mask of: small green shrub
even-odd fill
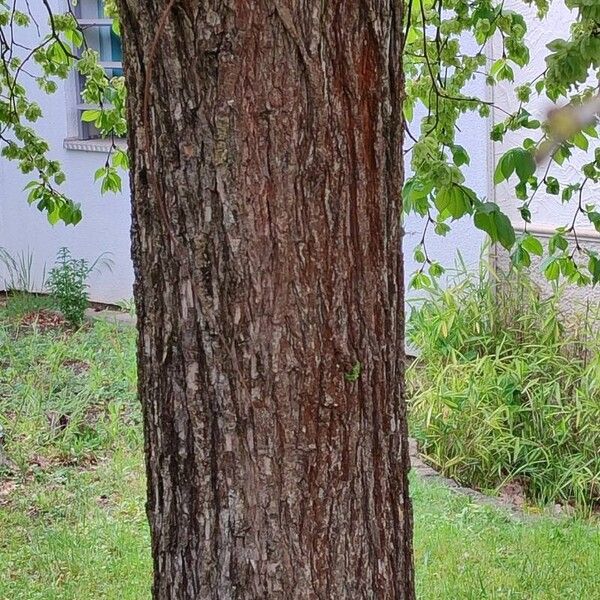
[[[87,260],[74,258],[68,249],[64,247],[58,251],[56,263],[48,276],[48,289],[56,301],[58,307],[69,324],[76,328],[83,324],[85,311],[89,304],[87,280],[90,274],[97,269],[101,261],[110,268],[110,261],[102,255],[91,264]]]
[[[446,474],[465,484],[482,489],[498,488],[508,481],[518,481],[524,486],[531,501],[542,504],[553,502],[569,503],[588,510],[600,503],[600,340],[593,327],[597,311],[588,306],[584,314],[567,322],[560,309],[560,290],[550,297],[543,297],[532,282],[523,275],[500,279],[483,270],[479,277],[464,275],[446,290],[435,288],[415,306],[408,323],[408,338],[421,355],[408,371],[411,419],[411,427],[424,455]]]

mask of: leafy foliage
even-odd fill
[[[43,117],[40,105],[29,99],[27,79],[33,80],[42,91],[52,95],[58,88],[57,81],[64,79],[74,70],[84,77],[85,83],[81,100],[99,108],[83,112],[82,118],[95,124],[105,136],[112,140],[104,168],[96,174],[96,179],[102,179],[101,192],[121,190],[119,170],[128,168],[127,154],[117,147],[115,139],[126,132],[125,109],[126,92],[123,77],[108,77],[100,63],[98,53],[87,47],[83,32],[75,17],[71,8],[64,14],[53,13],[47,3],[43,3],[48,15],[48,33],[43,35],[31,12],[29,3],[25,3],[25,11],[20,11],[18,0],[0,0],[0,93],[0,153],[4,158],[16,161],[21,172],[36,175],[26,186],[28,202],[47,214],[50,223],[77,224],[82,218],[81,206],[59,190],[67,178],[58,161],[51,159],[49,144],[35,132],[34,124]],[[37,27],[40,39],[36,47],[27,46],[25,29]],[[107,2],[108,14],[116,14],[113,2]]]
[[[596,84],[589,75],[600,68],[600,24],[598,4],[592,0],[567,0],[567,6],[575,12],[570,37],[549,43],[545,70],[531,81],[515,88],[519,104],[513,113],[487,100],[468,95],[471,80],[483,78],[490,87],[502,81],[514,81],[516,71],[528,65],[530,58],[526,37],[527,23],[523,15],[508,9],[502,1],[478,0],[469,3],[452,0],[412,0],[407,3],[406,38],[404,52],[407,97],[404,108],[407,132],[413,143],[410,147],[412,173],[404,189],[404,209],[426,218],[425,231],[414,257],[422,266],[411,282],[417,288],[429,287],[437,273],[444,272],[429,259],[425,247],[430,224],[436,233],[444,235],[450,230],[449,221],[468,216],[472,217],[476,226],[510,251],[513,264],[519,267],[530,266],[532,255],[544,250],[527,232],[532,203],[542,188],[549,194],[560,196],[565,203],[579,197],[572,222],[556,232],[561,238],[570,233],[575,237],[574,247],[560,243],[548,249],[553,258],[544,271],[554,279],[564,275],[577,284],[598,283],[600,274],[595,256],[580,246],[575,227],[578,217],[585,216],[600,230],[600,217],[592,204],[585,207],[580,199],[586,183],[600,181],[600,150],[590,151],[590,139],[597,138],[596,123],[581,130],[575,128],[570,136],[558,144],[552,128],[533,117],[527,107],[535,96],[544,95],[552,102],[568,102],[575,108],[597,95]],[[526,234],[521,238],[516,236],[511,222],[495,204],[478,197],[466,186],[464,169],[471,163],[467,150],[456,143],[457,122],[464,113],[475,112],[486,120],[492,109],[505,115],[505,119],[495,124],[491,132],[492,141],[502,141],[508,132],[522,132],[522,146],[510,149],[500,157],[494,173],[494,184],[509,182],[513,187]],[[591,160],[583,167],[582,181],[563,183],[551,174],[552,166],[569,160],[575,151],[589,152]],[[485,50],[493,37],[502,41],[502,57],[492,61]],[[550,161],[542,175],[537,175],[536,155],[550,154]],[[526,3],[537,5],[539,19],[546,17],[549,6],[548,0],[533,0]],[[476,49],[467,53],[465,41],[472,35]],[[416,114],[423,114],[418,133],[413,132]],[[589,261],[573,260],[576,254],[589,254]]]
[[[600,503],[600,386],[600,332],[592,328],[599,315],[589,307],[565,326],[565,316],[559,312],[560,292],[544,299],[527,277],[493,280],[484,269],[479,279],[462,274],[455,284],[446,290],[435,288],[418,304],[409,321],[409,340],[420,352],[419,358],[409,371],[408,377],[412,387],[410,405],[413,430],[426,457],[445,473],[470,486],[491,489],[515,480],[524,486],[531,500],[544,504],[550,502],[571,503],[586,511]],[[537,245],[530,241],[525,246],[539,252]]]
[[[578,199],[572,222],[557,231],[558,236],[574,235],[574,248],[559,243],[548,249],[552,258],[544,270],[550,278],[566,277],[577,284],[598,283],[600,279],[597,256],[580,246],[575,227],[578,217],[585,217],[600,231],[600,215],[593,205],[583,205],[582,194],[587,183],[600,181],[600,148],[592,152],[590,141],[598,136],[595,123],[558,141],[550,126],[532,117],[528,107],[535,95],[544,95],[552,102],[567,102],[575,108],[598,94],[589,76],[600,68],[600,24],[597,3],[592,0],[565,0],[574,15],[569,39],[549,42],[545,70],[532,80],[515,88],[519,106],[511,113],[485,99],[468,95],[471,80],[483,77],[489,86],[515,79],[515,73],[531,61],[526,39],[527,21],[523,14],[506,8],[503,0],[410,0],[406,3],[405,38],[402,50],[406,73],[406,97],[404,108],[413,174],[404,188],[404,208],[425,218],[424,233],[414,256],[422,265],[412,282],[415,287],[427,287],[445,270],[429,258],[426,247],[427,236],[432,228],[437,235],[447,235],[453,220],[470,217],[476,226],[512,253],[513,265],[528,266],[539,249],[526,230],[531,218],[531,205],[541,188],[567,202]],[[70,7],[65,14],[52,14],[48,8],[48,32],[24,58],[15,49],[21,47],[17,34],[33,24],[30,13],[16,10],[16,0],[0,0],[0,55],[4,65],[0,81],[6,99],[0,102],[2,155],[17,161],[22,171],[37,173],[27,187],[29,201],[47,213],[50,222],[78,223],[82,209],[59,191],[66,176],[58,163],[48,157],[49,147],[30,125],[42,116],[40,106],[27,98],[27,86],[20,82],[24,76],[33,76],[44,91],[51,93],[57,89],[56,81],[75,69],[86,81],[81,100],[95,107],[83,112],[82,119],[92,124],[112,142],[104,164],[95,174],[103,193],[122,190],[120,171],[128,169],[128,155],[115,144],[115,138],[126,133],[124,78],[107,76],[99,61],[98,54],[86,46],[85,37]],[[457,122],[463,113],[476,112],[485,120],[493,109],[505,113],[505,119],[495,124],[491,132],[492,141],[502,141],[508,132],[523,132],[522,145],[508,150],[499,160],[494,177],[496,183],[509,182],[514,190],[527,235],[517,238],[511,222],[496,204],[480,197],[469,187],[464,171],[471,161],[468,151],[456,141]],[[564,183],[550,172],[553,165],[567,162],[576,151],[587,152],[591,160],[584,166],[581,181]],[[489,59],[485,49],[494,37],[502,41],[502,55],[496,60]],[[119,22],[114,0],[105,0],[105,13],[114,19],[113,30],[119,34]],[[524,5],[535,4],[540,20],[547,16],[549,0],[525,0]],[[535,157],[547,152],[551,158],[544,173],[538,175]],[[424,112],[418,133],[412,131],[416,114]],[[32,75],[25,66],[32,59],[39,73]],[[465,50],[467,37],[473,39],[477,47],[471,51]],[[574,260],[575,253],[587,253],[589,261]]]
[[[31,14],[18,10],[15,1],[0,0],[0,54],[2,65],[0,72],[0,88],[2,95],[0,102],[0,140],[2,144],[1,154],[4,158],[15,160],[23,173],[35,173],[36,177],[27,187],[29,203],[36,203],[39,209],[47,212],[50,222],[61,220],[68,224],[76,224],[81,218],[81,208],[58,190],[66,178],[58,162],[49,157],[49,145],[35,131],[32,125],[43,115],[39,105],[27,97],[27,88],[21,81],[23,77],[33,77],[42,90],[50,94],[57,90],[56,78],[65,78],[71,69],[73,56],[67,44],[66,31],[75,29],[76,25],[73,17],[69,15],[49,15],[51,22],[51,30],[34,49],[25,46],[18,40],[18,32],[33,25]],[[35,75],[29,72],[28,63],[33,61],[39,71]],[[16,52],[21,47],[27,53]]]

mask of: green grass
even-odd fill
[[[600,529],[589,522],[573,519],[553,519],[546,517],[537,517],[521,521],[507,513],[491,507],[474,504],[467,496],[455,493],[438,485],[413,479],[413,496],[415,519],[415,557],[418,598],[425,600],[452,600],[456,599],[483,600],[594,600],[600,598]]]
[[[0,476],[0,599],[124,599],[139,600],[149,597],[151,563],[148,550],[149,536],[144,509],[144,483],[140,413],[135,394],[135,331],[99,322],[73,333],[60,329],[41,330],[21,324],[23,315],[36,308],[48,308],[47,300],[19,296],[11,299],[0,315],[0,423],[3,429],[5,451],[18,468],[13,476]]]
[[[11,292],[11,296],[0,298],[5,303],[2,307],[2,320],[11,319],[16,319],[29,312],[44,309],[50,310],[54,308],[55,302],[50,296],[29,294],[17,292]]]
[[[4,448],[18,467],[16,475],[0,474],[0,600],[102,600],[144,600],[149,598],[150,574],[149,539],[144,510],[145,490],[139,412],[135,398],[134,331],[99,322],[74,334],[55,329],[44,333],[18,325],[25,304],[30,311],[31,302],[19,305],[17,300],[0,314],[0,419],[5,437]],[[542,517],[521,523],[499,510],[473,504],[468,498],[414,477],[415,553],[419,598],[424,600],[491,599],[600,599],[600,532],[592,523],[580,520],[554,520]]]
[[[56,468],[19,487],[9,505],[0,509],[0,599],[85,600],[112,599],[140,600],[149,597],[150,573],[149,538],[144,511],[144,488],[140,451],[130,454],[116,451],[107,462],[92,469]]]

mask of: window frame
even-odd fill
[[[77,119],[77,142],[89,142],[97,145],[102,143],[102,138],[93,135],[90,131],[91,125],[84,122],[81,118],[83,111],[98,108],[98,105],[91,104],[83,102],[81,95],[83,89],[82,82],[82,77],[77,73],[75,73],[75,98],[74,109]],[[83,31],[89,28],[95,28],[112,27],[113,23],[112,19],[98,16],[97,18],[82,17],[82,3],[87,0],[80,0],[73,8],[73,13],[78,23]],[[122,61],[99,61],[99,65],[106,69],[122,69],[123,65]],[[81,56],[81,49],[77,48],[75,52],[77,56]],[[92,48],[98,51],[100,48]]]

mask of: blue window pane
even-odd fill
[[[112,61],[117,62],[122,62],[122,43],[120,37],[115,34],[111,27],[110,31],[111,37],[111,41]]]
[[[100,60],[107,62],[122,62],[122,45],[120,37],[115,34],[111,27],[99,27],[99,46]],[[102,0],[97,0],[98,18],[105,18]],[[122,69],[114,69],[112,75],[117,76],[122,75]]]

